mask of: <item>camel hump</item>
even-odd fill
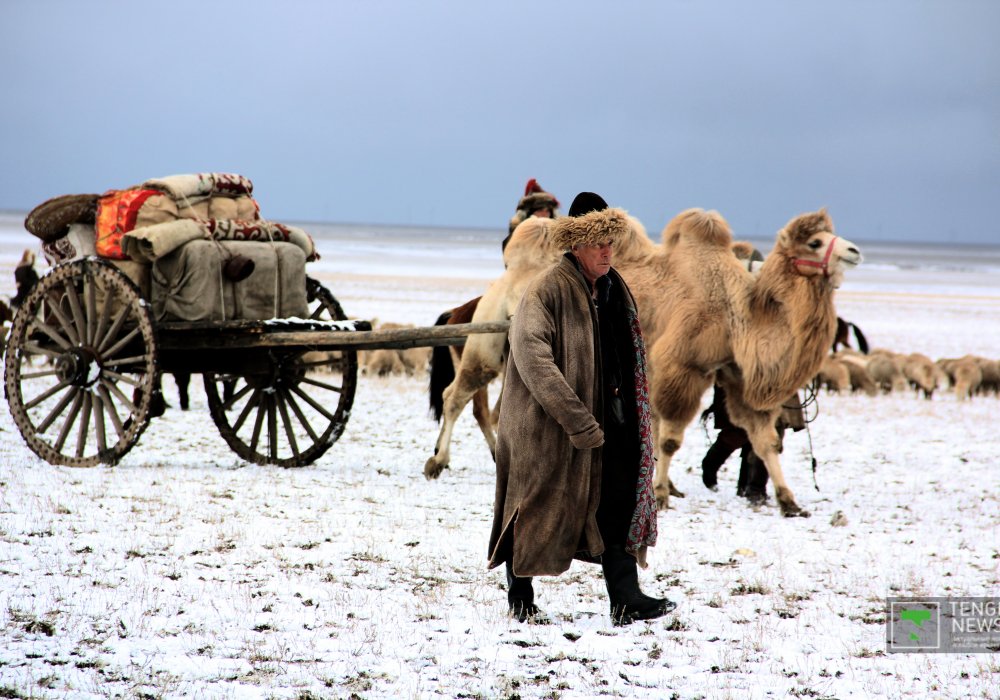
[[[663,244],[669,250],[681,242],[689,242],[727,248],[732,244],[732,234],[729,225],[718,211],[693,208],[680,213],[669,222],[663,232]]]
[[[817,233],[824,232],[833,233],[834,229],[832,221],[825,207],[817,211],[799,215],[787,223],[782,232],[789,238],[792,243],[799,244],[804,243]]]

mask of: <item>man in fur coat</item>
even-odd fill
[[[509,610],[520,621],[545,621],[534,601],[532,577],[566,572],[574,558],[601,564],[608,588],[612,620],[617,625],[663,616],[676,606],[669,600],[647,596],[639,590],[637,567],[656,538],[656,509],[651,482],[654,469],[645,352],[633,297],[624,281],[611,266],[612,243],[629,231],[626,211],[611,208],[595,193],[580,193],[566,216],[558,220],[552,230],[555,241],[567,252],[557,265],[530,284],[515,312],[509,333],[510,347],[496,445],[497,482],[489,558],[489,568],[506,565]]]

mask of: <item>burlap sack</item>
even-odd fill
[[[305,255],[301,248],[291,243],[195,240],[154,261],[151,272],[151,301],[154,318],[158,321],[199,321],[262,320],[273,318],[305,317],[309,314],[306,293]],[[223,264],[234,254],[245,255],[254,261],[254,272],[242,282],[232,282],[223,275]]]

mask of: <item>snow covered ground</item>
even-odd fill
[[[145,698],[911,698],[1000,698],[1000,658],[995,654],[886,654],[885,596],[1000,595],[1000,402],[993,396],[960,403],[951,395],[819,396],[819,414],[807,432],[788,434],[783,460],[788,481],[812,519],[782,519],[773,503],[754,511],[735,495],[735,456],[720,475],[720,492],[708,492],[699,481],[707,434],[695,423],[674,463],[672,479],[688,495],[659,517],[660,539],[640,577],[644,588],[679,602],[674,615],[620,629],[611,625],[599,567],[577,563],[563,576],[536,581],[537,596],[554,624],[528,627],[507,619],[502,573],[484,568],[494,486],[492,461],[468,411],[457,426],[451,469],[431,483],[421,473],[438,433],[427,413],[426,377],[362,378],[346,433],[314,466],[290,470],[248,465],[229,450],[213,424],[196,376],[190,412],[168,409],[117,467],[84,469],[50,466],[27,449],[3,401],[0,405],[0,697]],[[942,266],[896,263],[914,251],[886,247],[850,276],[837,297],[841,315],[862,327],[872,345],[942,357],[971,353],[1000,357],[1000,251],[988,248]],[[446,231],[421,234],[328,228],[317,234],[324,257],[313,269],[353,316],[431,325],[439,312],[479,294],[498,272],[499,232],[492,238]],[[33,240],[12,219],[0,222],[0,281]],[[453,242],[428,258],[425,240]],[[814,479],[809,467],[810,443],[819,465]],[[830,524],[839,510],[847,524]]]

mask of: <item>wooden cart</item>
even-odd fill
[[[151,417],[151,405],[163,373],[202,373],[211,416],[224,439],[239,456],[253,463],[297,467],[313,463],[338,440],[349,418],[357,386],[358,350],[463,344],[468,334],[506,332],[508,323],[461,324],[374,332],[367,321],[348,321],[337,299],[319,282],[307,278],[309,318],[262,321],[202,322],[154,322],[149,303],[130,279],[107,261],[91,257],[60,264],[42,277],[13,320],[5,358],[5,391],[12,416],[29,448],[49,463],[83,467],[117,463],[138,441]]]

